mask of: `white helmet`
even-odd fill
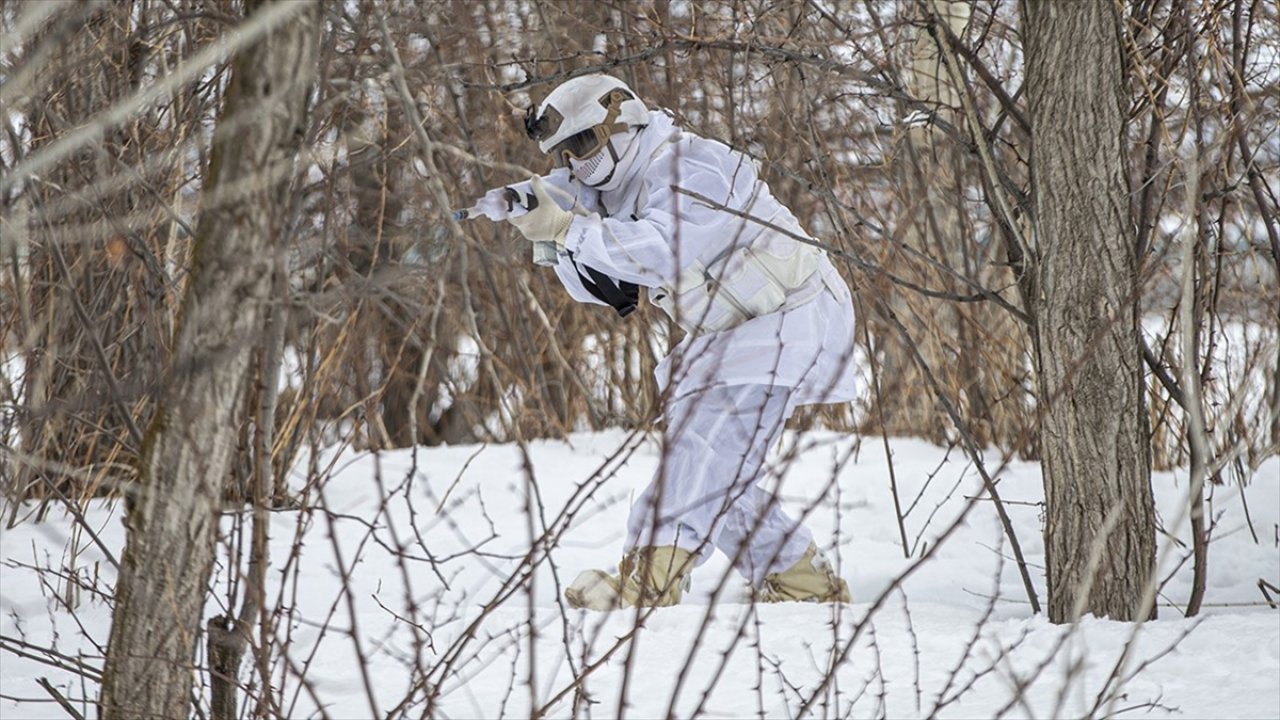
[[[570,159],[581,161],[599,152],[613,135],[625,133],[634,127],[647,125],[649,120],[646,106],[624,82],[604,74],[590,74],[571,79],[556,87],[541,103],[531,106],[526,114],[525,127],[530,138],[537,141],[542,152],[553,156],[558,163],[567,164]]]

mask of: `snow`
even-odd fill
[[[517,445],[459,446],[379,453],[331,452],[315,459],[333,472],[308,492],[308,510],[272,513],[268,604],[281,609],[276,634],[294,669],[276,661],[275,684],[283,684],[286,716],[343,718],[372,716],[527,717],[535,707],[556,718],[575,715],[573,677],[585,674],[577,716],[775,717],[832,716],[1047,717],[1116,714],[1156,717],[1280,717],[1280,613],[1262,603],[1258,579],[1280,585],[1280,458],[1271,458],[1250,475],[1248,484],[1211,487],[1213,531],[1205,611],[1199,619],[1181,617],[1192,577],[1186,523],[1175,523],[1185,500],[1186,471],[1154,474],[1161,527],[1178,533],[1182,547],[1160,535],[1164,576],[1159,620],[1137,625],[1087,617],[1075,626],[1055,626],[1032,613],[990,500],[982,499],[980,478],[961,452],[906,439],[863,439],[823,432],[787,436],[771,475],[790,511],[803,513],[854,592],[852,605],[756,605],[720,555],[698,569],[684,605],[644,613],[583,614],[560,606],[557,591],[583,568],[611,568],[618,556],[629,499],[648,481],[660,454],[653,437],[613,430],[527,444],[532,481]],[[106,592],[115,574],[88,537],[55,512],[46,522],[28,521],[0,533],[0,634],[9,648],[16,638],[100,665],[111,616],[103,601],[84,589],[68,612],[66,583],[44,568],[72,571]],[[36,681],[45,676],[87,715],[97,688],[70,674],[0,649],[0,717],[66,717]],[[994,475],[1043,601],[1040,466],[988,452],[984,463]],[[85,516],[117,557],[123,542],[122,509],[95,503]],[[521,560],[548,526],[557,538],[529,583],[519,583]],[[222,613],[228,596],[229,543],[224,543],[206,616]],[[905,559],[888,478],[892,463],[913,558]],[[970,503],[963,521],[940,545],[936,544]],[[422,675],[438,695],[425,706]],[[200,678],[197,696],[208,703],[207,679]],[[530,487],[536,484],[533,515],[526,512]],[[229,515],[223,532],[239,531]],[[296,537],[302,553],[288,557]]]

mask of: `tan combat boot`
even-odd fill
[[[618,575],[612,576],[600,570],[583,571],[565,591],[565,597],[571,607],[599,611],[606,611],[637,606],[650,607],[664,607],[678,604],[689,583],[689,576],[694,564],[692,552],[673,546],[637,548],[627,553],[620,562]]]
[[[766,575],[760,593],[761,600],[765,602],[852,602],[847,583],[836,575],[828,561],[815,545],[811,544],[799,561],[784,571]]]

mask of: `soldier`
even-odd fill
[[[636,308],[640,286],[687,334],[658,368],[658,380],[666,398],[666,442],[662,468],[631,509],[625,553],[616,575],[595,569],[581,573],[564,593],[571,606],[595,610],[678,604],[692,569],[719,548],[767,601],[849,602],[847,583],[836,576],[807,529],[782,511],[776,497],[759,487],[765,456],[797,406],[853,400],[855,381],[852,365],[854,315],[849,289],[822,250],[795,238],[808,236],[790,211],[774,198],[751,159],[721,143],[680,129],[666,112],[649,110],[625,83],[605,75],[588,75],[566,81],[528,111],[526,132],[560,167],[528,184],[530,212],[506,219],[548,255],[561,282],[575,300],[612,306],[623,317]]]

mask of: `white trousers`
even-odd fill
[[[769,447],[776,443],[791,412],[789,389],[762,385],[715,387],[673,402],[668,406],[665,451],[656,477],[635,502],[628,521],[627,549],[644,546],[677,546],[699,554],[698,565],[705,561],[717,548],[731,558],[735,568],[757,586],[767,574],[790,568],[803,554],[812,540],[812,533],[782,511],[777,497],[758,486]]]

